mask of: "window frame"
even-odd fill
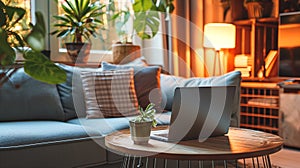
[[[55,22],[54,18],[51,16],[59,14],[58,13],[58,9],[57,4],[55,1],[51,0],[32,0],[34,6],[31,6],[32,8],[31,12],[33,13],[36,11],[41,11],[43,14],[45,18],[46,30],[47,28],[46,36],[46,40],[45,49],[51,51],[51,60],[52,60],[56,62],[71,62],[71,59],[68,57],[66,49],[60,49],[59,46],[59,39],[55,36],[50,35],[51,29],[52,31],[54,27],[50,24]],[[91,50],[91,51],[88,63],[99,63],[102,61],[112,62],[112,51],[108,50]]]

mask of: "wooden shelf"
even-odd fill
[[[241,102],[240,104],[241,110],[240,114],[241,118],[241,127],[249,128],[254,129],[260,130],[271,133],[278,134],[279,117],[279,87],[274,83],[252,82],[245,82],[247,83],[241,82]],[[270,103],[270,105],[267,104]]]
[[[267,130],[276,131],[277,133],[278,129],[279,128],[268,126],[255,125],[245,124],[241,124],[241,127],[249,128],[261,130]]]
[[[278,105],[274,106],[268,105],[261,105],[247,104],[242,103],[239,105],[246,107],[252,107],[263,108],[278,109],[279,109]]]
[[[250,26],[255,23],[258,24],[260,23],[265,24],[278,24],[278,18],[260,18],[258,19],[253,19],[241,20],[235,21],[233,22],[235,25],[246,26],[244,25],[248,26],[246,25]]]
[[[262,82],[242,82],[241,85],[242,87],[257,88],[264,88],[277,89],[278,87],[277,82],[268,83],[264,82],[260,81]]]
[[[251,98],[272,98],[277,99],[280,97],[278,96],[264,95],[250,94],[241,94],[241,96]]]
[[[259,19],[251,19],[235,21],[232,23],[236,25],[236,40],[235,55],[245,55],[248,57],[248,61],[247,66],[243,67],[246,68],[251,67],[250,74],[248,78],[256,79],[259,77],[263,79],[264,77],[270,77],[277,76],[277,66],[274,66],[268,71],[267,76],[263,67],[265,66],[265,59],[271,50],[278,50],[278,24],[279,18],[261,18]],[[274,60],[274,65],[277,65],[276,62],[278,60]],[[243,68],[242,66],[237,68]]]
[[[246,116],[259,117],[273,119],[279,119],[279,116],[266,115],[258,114],[249,113],[245,112],[241,112],[241,115]]]

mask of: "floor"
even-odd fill
[[[275,165],[279,168],[299,168],[300,166],[300,149],[289,148],[285,148],[280,151],[276,153],[271,155],[271,160],[273,165]]]

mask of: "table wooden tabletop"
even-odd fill
[[[195,140],[181,141],[177,143],[166,142],[150,139],[148,145],[135,145],[131,139],[129,129],[113,133],[105,137],[105,145],[110,149],[116,152],[123,154],[137,156],[145,156],[168,159],[185,160],[231,160],[245,158],[255,157],[272,154],[280,150],[283,144],[283,140],[279,136],[272,134],[248,129],[236,128],[230,128],[228,134],[221,136],[208,138],[206,141],[202,142]],[[162,127],[158,127],[155,129],[167,129],[163,126]]]

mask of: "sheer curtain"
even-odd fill
[[[202,46],[203,36],[204,14],[204,4],[203,0],[189,0],[185,1],[179,0],[174,0],[175,7],[175,11],[171,16],[169,26],[171,25],[171,29],[169,29],[167,41],[168,41],[168,55],[167,59],[168,63],[168,69],[170,73],[176,75],[185,77],[200,76],[205,76],[204,53]]]

